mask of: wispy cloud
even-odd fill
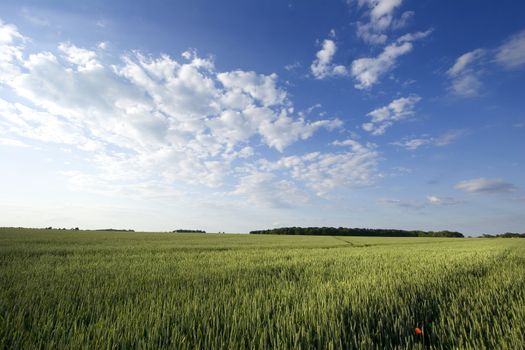
[[[501,179],[479,178],[474,179],[462,181],[455,185],[455,188],[466,192],[473,193],[506,193],[511,192],[516,190],[516,186]]]
[[[41,26],[49,26],[50,23],[48,19],[35,15],[31,9],[27,8],[22,8],[21,12],[22,16],[30,22],[36,25]]]
[[[423,209],[426,206],[424,202],[418,201],[403,200],[387,198],[383,198],[378,200],[378,203],[387,205],[392,206],[394,206],[406,209],[417,210]]]
[[[444,197],[442,196],[428,195],[425,200],[417,199],[411,200],[389,199],[380,199],[379,203],[388,205],[395,206],[406,209],[419,210],[432,207],[449,206],[458,205],[463,203],[463,201],[452,197]]]
[[[489,70],[495,62],[504,68],[509,70],[516,69],[525,66],[525,29],[513,35],[506,39],[502,45],[495,49],[478,48],[463,54],[456,59],[454,64],[445,72],[450,80],[450,89],[455,96],[466,97],[472,97],[480,95],[480,91],[484,87],[481,78],[485,70]]]
[[[300,62],[296,61],[295,62],[288,64],[284,66],[284,69],[288,71],[293,71],[298,69],[301,68],[302,64]]]
[[[466,53],[457,58],[454,64],[446,73],[451,77],[455,77],[464,72],[468,69],[471,64],[480,59],[484,55],[486,51],[482,49],[476,49]]]
[[[504,67],[508,69],[514,69],[525,65],[525,30],[524,30],[516,34],[515,34],[505,41],[497,50],[495,57],[496,61]]]
[[[24,148],[31,147],[22,141],[17,139],[5,138],[0,136],[0,146],[20,147]]]
[[[457,58],[454,64],[447,72],[447,74],[451,80],[451,89],[453,93],[459,96],[468,97],[479,95],[479,91],[482,85],[479,78],[480,72],[477,68],[479,62],[486,54],[486,50],[482,49],[476,49],[466,53]]]
[[[451,130],[437,137],[424,136],[416,138],[406,138],[400,141],[394,142],[391,144],[410,150],[415,150],[423,146],[435,146],[439,147],[446,146],[452,143],[461,137],[465,133],[460,130]]]
[[[440,206],[448,206],[455,205],[463,203],[463,201],[452,197],[444,197],[438,196],[431,195],[427,196],[427,203],[431,205]]]

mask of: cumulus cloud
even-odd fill
[[[97,69],[102,68],[102,65],[98,62],[96,53],[92,51],[78,47],[69,43],[61,43],[58,47],[65,55],[66,60],[75,65],[79,71]]]
[[[224,87],[234,92],[244,93],[251,97],[256,101],[260,101],[263,106],[267,107],[277,105],[281,105],[285,102],[286,94],[285,92],[277,87],[277,75],[273,74],[268,76],[258,74],[252,71],[248,72],[242,71],[232,71],[234,72],[218,73],[217,77]]]
[[[241,171],[240,181],[232,193],[245,196],[251,203],[262,203],[266,206],[273,207],[287,207],[291,205],[305,204],[311,200],[312,196],[327,197],[339,189],[348,188],[358,188],[372,184],[376,177],[379,155],[372,145],[364,145],[352,140],[346,140],[337,144],[341,146],[349,146],[349,150],[333,153],[312,152],[303,155],[285,156],[275,160],[260,159],[254,164]]]
[[[502,45],[498,49],[495,57],[496,61],[504,67],[508,69],[513,69],[518,68],[525,65],[525,30],[524,30],[512,36]]]
[[[394,100],[386,106],[376,109],[368,113],[367,116],[371,117],[371,121],[361,125],[363,129],[374,135],[381,135],[385,133],[386,129],[393,125],[396,122],[410,117],[415,114],[414,107],[421,99],[418,95],[411,95],[413,96],[404,97]]]
[[[330,120],[323,120],[310,123],[306,122],[301,118],[295,120],[283,114],[272,123],[263,123],[260,127],[260,133],[266,141],[268,145],[273,147],[280,151],[290,144],[300,139],[305,140],[311,137],[315,131],[321,128],[332,130],[342,126],[342,122],[338,119]]]
[[[503,180],[498,178],[494,179],[486,178],[479,178],[475,179],[462,181],[455,185],[455,188],[466,192],[473,193],[505,193],[514,191],[516,188],[513,184],[506,182]]]
[[[353,61],[351,65],[351,70],[350,74],[357,80],[356,88],[361,89],[367,89],[377,83],[380,77],[391,70],[395,65],[399,57],[408,53],[413,49],[413,41],[424,38],[430,34],[431,30],[424,32],[419,32],[402,36],[395,42],[386,46],[380,54],[376,57],[360,58]]]
[[[261,171],[250,178],[239,169],[249,168],[260,149],[284,152],[288,146],[300,140],[306,140],[320,129],[333,130],[343,125],[339,119],[323,119],[309,120],[303,115],[294,113],[293,104],[276,74],[264,75],[249,70],[219,71],[211,58],[200,57],[195,50],[186,51],[181,62],[167,55],[154,57],[131,51],[121,56],[121,61],[108,63],[95,52],[69,42],[59,44],[55,51],[28,53],[25,47],[26,39],[13,25],[0,23],[0,83],[23,103],[0,98],[0,135],[4,145],[21,145],[24,140],[78,151],[92,167],[89,173],[72,168],[62,172],[74,187],[89,190],[119,188],[120,194],[135,188],[147,193],[179,193],[174,188],[179,184],[210,187],[239,182],[238,193],[264,187],[292,196],[302,178],[289,172],[285,177],[279,169]],[[347,154],[318,154],[316,160],[320,165],[308,172],[320,179],[326,170],[328,181],[315,187],[312,182],[304,180],[310,190],[316,192],[352,182],[333,172],[335,167],[348,176],[352,164],[361,164],[355,151]],[[302,160],[306,169],[313,161]]]
[[[334,56],[337,50],[337,46],[333,40],[328,39],[323,41],[322,48],[316,53],[316,58],[313,62],[310,67],[312,73],[316,79],[321,79],[332,76],[342,76],[347,74],[347,70],[345,66],[339,65],[334,65],[332,62]]]
[[[379,153],[371,146],[362,145],[355,141],[351,141],[347,140],[340,145],[350,145],[350,150],[344,152],[332,153],[325,153],[315,152],[300,156],[294,156],[284,157],[275,162],[261,161],[261,168],[265,170],[277,171],[285,171],[294,179],[301,182],[305,186],[313,191],[319,196],[325,196],[337,188],[345,188],[360,187],[370,185],[375,179]]]

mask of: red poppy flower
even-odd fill
[[[418,327],[415,328],[415,333],[418,334],[418,335],[423,333],[422,329],[421,329]]]

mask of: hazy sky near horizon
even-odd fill
[[[0,7],[0,226],[123,228],[142,230],[204,229],[208,231],[240,232],[282,226],[338,226],[462,231],[471,234],[525,231],[525,3],[517,1],[357,0],[96,1],[3,1]]]

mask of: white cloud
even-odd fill
[[[404,97],[394,100],[388,105],[374,110],[366,114],[371,117],[371,121],[367,123],[362,124],[362,128],[374,135],[383,135],[386,129],[396,122],[410,117],[415,114],[414,110],[416,103],[420,101],[420,97],[416,95],[411,95],[413,96]]]
[[[452,80],[451,90],[455,95],[465,97],[469,97],[478,96],[481,88],[482,84],[480,80],[476,75],[472,74],[466,74],[456,78]]]
[[[341,141],[337,140],[332,143],[335,146],[349,146],[354,151],[358,151],[362,149],[364,147],[360,143],[352,139],[348,139]]]
[[[242,177],[233,194],[246,196],[250,202],[258,205],[262,205],[274,208],[284,208],[304,204],[308,202],[308,196],[305,192],[298,189],[296,185],[291,181],[278,179],[273,173],[267,172],[259,172],[255,171]]]
[[[455,188],[466,192],[475,193],[503,193],[515,191],[516,187],[515,186],[501,179],[478,178],[476,179],[462,181],[456,184]]]
[[[300,156],[294,156],[284,157],[275,162],[262,161],[262,169],[269,171],[274,171],[283,170],[287,171],[292,178],[302,183],[308,188],[314,191],[317,196],[325,196],[337,188],[348,188],[366,186],[372,184],[375,178],[379,154],[373,147],[361,145],[355,142],[345,142],[351,147],[350,151],[338,153],[325,153],[315,152]]]
[[[282,151],[287,146],[300,139],[305,140],[311,137],[315,131],[321,128],[332,130],[342,126],[342,122],[338,119],[332,120],[323,120],[310,123],[305,121],[301,118],[297,119],[293,119],[284,114],[281,114],[278,119],[271,123],[267,122],[262,124],[259,130],[268,145],[276,148],[277,150]]]
[[[337,47],[334,41],[328,39],[323,41],[321,50],[316,53],[316,58],[313,62],[310,67],[312,73],[316,79],[322,79],[331,76],[342,76],[347,74],[346,66],[338,65],[334,65],[332,62],[334,56],[337,50]]]
[[[395,21],[393,15],[396,8],[400,7],[403,1],[404,0],[357,0],[358,8],[366,7],[367,9],[368,22],[364,23],[358,22],[357,27],[357,35],[366,42],[372,44],[384,44],[389,37],[384,33],[393,26],[397,28],[403,27],[409,17],[413,16],[413,12],[405,12],[399,21]]]
[[[288,71],[293,71],[298,69],[303,65],[300,62],[296,61],[295,62],[288,64],[284,66],[284,69]]]
[[[379,204],[384,204],[392,206],[396,206],[404,209],[419,210],[425,208],[426,204],[420,201],[407,200],[403,200],[387,198],[383,198],[378,200]]]
[[[379,77],[389,71],[394,66],[397,58],[411,51],[413,47],[411,43],[406,42],[402,44],[391,44],[385,47],[383,51],[379,56],[372,58],[361,58],[353,61],[351,67],[351,75],[359,82],[354,86],[359,89],[366,89],[377,83]]]
[[[0,137],[0,146],[23,147],[22,148],[30,147],[30,146],[23,142],[17,139],[6,138]]]
[[[418,40],[425,38],[430,35],[433,31],[433,29],[428,29],[427,31],[410,33],[404,35],[398,38],[397,41],[399,43],[410,42]]]
[[[454,64],[446,73],[451,77],[455,77],[466,70],[472,63],[478,60],[485,54],[485,50],[481,49],[476,49],[466,53],[457,58],[456,62]]]
[[[432,140],[428,138],[413,138],[415,139],[410,139],[399,142],[397,142],[393,143],[393,144],[404,148],[408,150],[414,150],[424,145],[428,145],[428,144],[432,143]]]
[[[410,52],[413,48],[412,41],[423,38],[429,35],[431,32],[430,30],[425,32],[419,32],[402,36],[395,42],[386,46],[380,54],[376,57],[360,58],[353,61],[351,67],[351,75],[359,82],[354,86],[359,89],[364,89],[369,88],[378,82],[380,77],[391,70],[395,66],[397,58]]]
[[[66,60],[75,65],[79,71],[85,71],[102,68],[101,64],[98,62],[96,53],[92,51],[78,47],[69,43],[61,43],[58,48],[62,51],[65,55]]]
[[[433,140],[433,144],[437,146],[444,146],[448,145],[457,140],[464,135],[465,135],[465,132],[461,130],[451,130],[434,139]]]
[[[457,58],[453,66],[448,69],[447,74],[451,81],[450,89],[455,95],[463,97],[469,97],[478,96],[483,86],[480,78],[490,59],[485,59],[489,53],[494,54],[492,62],[498,63],[505,68],[510,69],[517,69],[525,64],[525,29],[512,36],[508,39],[499,47],[495,50],[489,51],[485,49],[479,48],[464,54]]]
[[[503,66],[508,69],[513,69],[518,68],[525,65],[525,30],[524,30],[512,36],[502,45],[498,49],[495,57],[496,61]]]
[[[480,70],[476,69],[482,58],[486,55],[486,51],[483,49],[476,49],[466,53],[457,58],[454,64],[447,72],[447,74],[451,80],[451,90],[455,95],[465,97],[470,97],[478,95],[482,85],[479,78]]]
[[[431,195],[426,197],[426,200],[410,200],[388,199],[383,198],[379,200],[379,203],[396,206],[404,209],[419,210],[431,207],[459,205],[464,202],[452,197],[443,197]]]
[[[405,11],[403,13],[399,19],[394,19],[392,26],[393,29],[401,29],[408,25],[408,24],[412,19],[414,17],[415,13],[414,11]]]
[[[21,12],[22,16],[30,22],[36,25],[41,26],[49,26],[50,23],[48,19],[34,15],[28,8],[22,8]]]
[[[0,20],[0,83],[8,81],[12,79],[20,73],[20,69],[17,64],[22,60],[23,44],[27,39],[23,35],[19,33],[17,27],[11,24],[6,24]]]
[[[154,189],[165,188],[167,194],[180,183],[197,186],[220,187],[228,177],[228,182],[237,181],[237,168],[251,164],[258,150],[251,146],[273,148],[281,152],[299,140],[306,140],[321,128],[331,130],[343,126],[339,119],[308,120],[293,113],[293,105],[286,92],[279,84],[277,74],[265,75],[243,70],[219,72],[210,58],[199,57],[195,50],[188,51],[182,63],[169,56],[151,57],[136,52],[123,55],[121,61],[109,64],[94,52],[68,43],[60,44],[57,52],[39,52],[25,55],[23,44],[25,38],[17,32],[16,27],[2,23],[0,29],[1,51],[0,68],[11,74],[2,74],[1,83],[15,95],[26,100],[25,104],[0,99],[0,132],[12,145],[26,139],[49,145],[66,146],[77,150],[92,167],[90,173],[68,168],[64,173],[76,188],[84,186],[89,190],[111,187],[122,188],[122,192],[133,188]],[[292,183],[296,180],[276,177],[274,182],[282,184]],[[141,190],[141,193],[159,193],[158,190]]]
[[[427,202],[432,205],[441,206],[445,206],[456,205],[462,203],[462,201],[454,198],[452,197],[441,197],[432,195],[428,195],[430,196],[427,196]]]
[[[401,141],[395,142],[391,144],[402,147],[408,150],[415,150],[422,146],[429,145],[440,147],[448,145],[456,140],[461,137],[464,133],[459,130],[453,130],[447,132],[440,136],[436,137],[423,136],[418,138],[406,138]]]
[[[5,44],[13,44],[17,39],[23,41],[27,39],[20,33],[19,33],[17,28],[15,25],[11,24],[4,23],[1,19],[0,22],[0,43]]]
[[[99,49],[104,50],[108,49],[109,45],[110,44],[106,41],[102,41],[98,43],[97,46]]]
[[[372,23],[365,23],[357,22],[357,30],[356,35],[364,41],[370,44],[377,45],[383,44],[387,41],[388,37],[386,34],[374,32],[374,28]]]
[[[239,91],[247,94],[257,101],[260,101],[265,107],[283,104],[286,98],[286,92],[278,88],[277,87],[277,75],[273,74],[268,76],[264,75],[259,75],[252,71],[248,72],[242,71],[232,71],[234,72],[220,73],[217,76],[218,80],[228,89],[234,91]]]

